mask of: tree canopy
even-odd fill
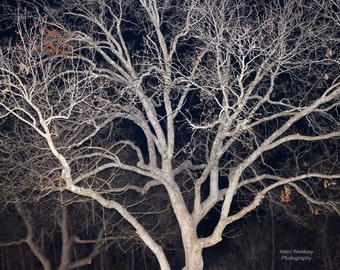
[[[158,1],[154,0],[122,1],[63,0],[56,3],[41,1],[21,1],[18,6],[4,5],[3,25],[16,33],[10,36],[3,35],[0,56],[0,99],[2,179],[3,201],[13,200],[13,195],[23,201],[26,197],[43,198],[55,192],[62,192],[91,199],[108,209],[113,209],[134,228],[137,236],[155,254],[161,269],[171,269],[163,247],[152,233],[160,227],[151,228],[139,213],[158,215],[172,210],[180,233],[185,259],[184,270],[203,269],[202,250],[220,242],[226,227],[255,209],[265,200],[288,203],[293,196],[301,196],[312,211],[329,211],[340,214],[337,182],[339,178],[340,94],[339,65],[339,7],[336,1],[244,1],[229,0],[213,1]],[[219,208],[219,217],[209,235],[199,236],[197,230],[199,225],[214,207]],[[159,204],[143,203],[154,195],[158,193]]]

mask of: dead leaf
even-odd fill
[[[291,200],[291,191],[289,187],[290,186],[284,185],[284,187],[281,192],[280,197],[281,201],[285,203],[289,203]]]
[[[28,68],[25,64],[21,63],[19,65],[19,71],[25,74],[26,75],[28,75],[30,72],[29,66]]]
[[[325,57],[328,58],[332,57],[334,53],[332,49],[328,49],[326,52]]]

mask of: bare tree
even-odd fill
[[[114,245],[124,251],[143,249],[143,245],[133,237],[133,229],[126,224],[117,213],[104,209],[92,200],[73,195],[66,191],[60,192],[51,192],[49,185],[55,186],[54,191],[60,183],[54,172],[58,165],[53,162],[53,157],[44,143],[37,137],[31,136],[32,132],[18,124],[7,119],[3,126],[6,132],[2,134],[2,144],[0,160],[1,180],[0,191],[1,195],[0,206],[2,219],[0,239],[0,248],[4,248],[17,246],[20,252],[20,256],[12,256],[3,261],[8,263],[7,269],[11,269],[21,258],[21,265],[23,269],[34,260],[27,261],[20,250],[25,249],[25,243],[45,269],[73,269],[90,264],[96,256],[108,250]],[[168,210],[169,204],[159,196],[163,192],[159,190],[156,195],[142,201],[134,207],[135,201],[132,196],[125,196],[125,205],[141,219],[147,221],[143,224],[152,230],[159,223],[162,229],[152,233],[153,237],[162,243],[169,243],[173,245],[176,240],[173,222],[162,220],[155,215],[148,214],[145,210],[151,208],[160,213]],[[107,173],[96,178],[111,177]],[[119,175],[115,172],[115,182],[119,181]],[[16,216],[16,220],[9,219],[10,216]],[[16,257],[17,262],[13,261],[12,257]],[[143,261],[136,258],[136,263]]]
[[[307,146],[295,149],[304,153],[315,147],[329,151],[339,139],[339,37],[338,4],[334,1],[272,1],[271,3],[227,0],[215,1],[163,1],[149,0],[129,1],[90,1],[64,0],[54,6],[38,2],[28,3],[17,12],[17,36],[2,47],[0,59],[1,99],[1,119],[15,118],[32,130],[32,137],[39,135],[46,148],[54,157],[53,164],[46,164],[46,171],[55,173],[59,183],[45,181],[44,188],[51,190],[67,190],[75,194],[94,199],[105,208],[114,209],[133,226],[138,236],[155,255],[162,269],[171,269],[164,250],[152,236],[151,231],[124,202],[124,195],[138,192],[136,204],[160,185],[165,190],[180,229],[186,270],[203,269],[202,250],[220,242],[225,227],[255,209],[267,195],[276,190],[281,190],[279,200],[288,203],[293,193],[302,196],[309,204],[340,213],[338,200],[334,197],[338,172],[320,169],[307,161],[299,160],[283,172],[277,162],[288,148],[300,143]],[[202,237],[197,234],[197,227],[215,205],[220,207],[220,216],[210,235]],[[333,199],[324,201],[325,196],[319,196],[321,182],[333,183],[327,191]],[[115,180],[115,173],[129,173],[125,184]],[[120,153],[133,150],[135,159],[121,158]],[[231,204],[239,198],[243,198],[236,212],[231,210]]]
[[[85,203],[76,207],[74,202],[72,205],[61,205],[59,198],[52,198],[35,200],[38,196],[26,196],[33,200],[29,202],[24,199],[7,200],[7,208],[15,207],[18,213],[18,217],[15,222],[6,222],[7,236],[1,235],[2,239],[0,243],[0,248],[26,244],[41,264],[44,269],[75,269],[92,263],[93,258],[110,248],[115,243],[127,236],[125,235],[117,236],[107,231],[111,231],[115,224],[115,220],[111,215],[107,215],[104,221],[98,208],[96,212],[89,218],[89,211],[84,210]],[[14,212],[8,210],[7,212],[3,211],[2,215],[5,217]],[[26,261],[21,261],[21,266],[23,270],[27,265]],[[83,248],[84,252],[76,252]]]

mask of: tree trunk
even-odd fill
[[[20,256],[20,260],[21,268],[22,270],[26,270],[26,262],[25,258],[24,253],[22,250],[22,246],[20,245],[18,245],[18,248]]]
[[[195,228],[186,228],[186,231],[182,231],[182,238],[185,255],[185,266],[182,270],[202,270],[204,265],[203,257],[202,253],[203,249],[202,243],[199,241],[196,230],[196,226]]]
[[[202,252],[202,248],[201,248],[196,245],[191,245],[190,247],[185,249],[185,267],[181,270],[202,270],[204,265],[203,257]]]
[[[331,258],[329,246],[328,242],[327,229],[328,221],[328,217],[326,214],[325,219],[326,220],[322,220],[319,222],[320,226],[319,235],[320,243],[322,254],[322,258],[323,264],[325,268],[330,270],[335,269]]]
[[[61,259],[60,264],[58,268],[58,270],[65,270],[69,269],[68,267],[71,261],[72,243],[73,245],[73,243],[69,236],[68,225],[68,216],[67,209],[63,207],[62,212],[62,217],[59,223],[59,226],[61,230],[62,238],[62,244]]]

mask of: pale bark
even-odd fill
[[[62,212],[59,222],[58,220],[58,223],[59,227],[60,227],[62,238],[62,243],[61,256],[60,263],[58,269],[59,270],[67,270],[69,269],[69,265],[71,261],[72,248],[73,242],[69,234],[68,217],[67,209],[63,207]]]
[[[33,13],[34,28],[28,28],[25,19],[30,17],[28,13],[18,16],[18,40],[16,45],[0,52],[0,74],[3,85],[1,96],[1,118],[13,117],[33,131],[32,137],[43,140],[41,148],[47,148],[56,165],[45,174],[55,174],[59,185],[51,182],[41,184],[43,190],[66,190],[74,194],[93,199],[105,208],[113,209],[132,225],[138,236],[154,254],[163,270],[170,269],[165,250],[127,205],[123,193],[133,191],[139,193],[140,204],[158,186],[164,187],[179,227],[185,255],[185,270],[203,270],[202,250],[221,241],[226,226],[241,218],[258,207],[268,194],[285,187],[292,188],[309,203],[339,213],[339,202],[331,199],[334,189],[318,190],[318,180],[334,181],[340,177],[339,171],[313,166],[307,170],[299,159],[284,172],[277,164],[271,165],[271,157],[280,158],[277,151],[294,148],[294,144],[305,143],[306,147],[296,150],[307,156],[316,144],[321,149],[336,149],[340,137],[338,112],[340,91],[338,54],[333,51],[340,40],[337,35],[339,28],[333,6],[326,1],[290,1],[259,2],[256,8],[245,1],[186,1],[173,5],[172,1],[141,0],[133,2],[115,1],[72,1],[62,0],[59,8],[45,7],[45,14]],[[221,205],[220,215],[212,234],[206,237],[198,237],[197,230],[199,224],[217,204]],[[63,244],[61,269],[66,269],[70,261],[71,240],[62,218]],[[231,214],[231,206],[237,194],[243,194],[244,190],[250,191],[245,205],[235,213]],[[123,172],[128,175],[124,186],[114,175]],[[142,132],[141,142],[132,135],[134,131]],[[121,136],[112,136],[120,126]],[[188,191],[184,185],[183,181],[192,183]],[[132,31],[137,42],[131,40]],[[132,153],[136,160],[127,158]],[[132,130],[123,130],[128,124]],[[149,215],[154,210],[145,209]]]

